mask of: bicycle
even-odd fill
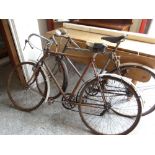
[[[128,36],[122,35],[123,36],[113,37],[102,37],[101,39],[108,41],[117,45],[110,51],[108,58],[105,63],[107,65],[103,65],[103,67],[99,66],[100,70],[100,73],[103,73],[105,70],[110,73],[113,73],[127,77],[133,84],[135,84],[137,89],[140,93],[143,98],[143,105],[142,112],[142,116],[149,114],[155,110],[155,101],[154,103],[155,98],[154,94],[155,88],[155,73],[153,69],[143,64],[130,62],[126,63],[120,63],[120,57],[116,55],[117,51],[117,50],[121,42],[123,42],[126,38]],[[64,53],[67,51],[65,50],[71,49],[73,50],[77,48],[80,49],[82,49],[67,33],[64,29],[58,29],[57,31],[56,29],[54,36],[58,37],[59,38],[63,38],[67,40],[64,44],[65,44],[63,50],[62,48],[62,53]],[[107,69],[108,67],[112,62],[115,66],[112,67],[114,68]],[[73,67],[73,68],[75,71],[76,74],[80,76],[79,72]],[[70,47],[69,48],[70,45],[71,42],[75,47],[76,48]],[[71,65],[71,60],[67,58],[67,60]]]
[[[53,80],[59,91],[56,95],[55,99],[60,95],[62,95],[62,102],[63,106],[67,109],[72,110],[78,106],[78,111],[83,122],[93,133],[98,134],[107,134],[111,135],[120,134],[127,134],[131,132],[137,125],[140,119],[142,109],[141,105],[142,101],[140,96],[135,89],[134,85],[126,79],[118,75],[114,74],[98,74],[95,65],[95,59],[98,54],[104,54],[105,52],[106,46],[99,44],[93,47],[97,50],[95,50],[93,56],[88,63],[84,69],[82,74],[79,79],[76,83],[71,93],[65,93],[66,85],[64,88],[64,84],[60,84],[54,74],[53,67],[51,71],[45,61],[49,56],[53,56],[55,58],[57,66],[62,66],[66,63],[62,63],[62,58],[74,57],[78,57],[71,54],[56,52],[58,51],[50,51],[50,47],[57,44],[54,36],[50,39],[40,36],[36,34],[31,34],[26,41],[33,49],[33,46],[29,39],[33,36],[36,36],[46,41],[46,45],[44,49],[44,53],[42,57],[35,63],[29,62],[24,62],[15,67],[9,76],[7,90],[9,96],[15,108],[25,111],[31,111],[37,108],[45,101],[54,99],[54,97],[49,97],[50,84],[49,83],[49,76]],[[11,87],[12,83],[14,85],[12,81],[14,79],[13,76],[18,70],[22,70],[25,77],[25,82],[23,83],[19,81],[19,83],[24,90],[19,89],[20,93],[24,92],[24,97],[27,96],[27,91],[35,93],[35,96],[28,95],[32,98],[30,105],[27,102],[23,106],[22,104],[27,98],[24,100],[23,96],[19,95],[18,96],[12,93],[18,92]],[[87,73],[90,67],[92,67],[94,74],[94,78],[87,81],[79,88],[79,86],[84,77]],[[61,67],[63,74],[63,76],[66,75],[66,70]],[[89,49],[81,49],[85,51],[89,51]],[[39,98],[36,102],[36,96]]]

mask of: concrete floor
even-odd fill
[[[0,134],[3,135],[13,135],[11,134],[18,135],[41,135],[49,135],[47,134],[54,135],[59,135],[63,134],[68,135],[82,135],[91,134],[89,130],[85,126],[82,122],[78,113],[70,111],[67,110],[62,107],[61,103],[55,103],[51,105],[49,105],[45,103],[38,108],[38,109],[34,111],[29,113],[20,111],[13,108],[10,104],[11,103],[6,93],[6,87],[7,77],[9,72],[11,68],[11,65],[5,65],[7,66],[0,67]],[[142,118],[141,118],[140,122],[134,131],[129,134],[131,135],[147,135],[149,134],[154,135],[155,133],[155,122],[154,120],[155,116],[155,112],[151,114]],[[70,86],[74,83],[75,78],[74,80],[72,80]]]
[[[8,74],[11,68],[10,64],[5,66],[1,67],[0,68],[0,134],[16,134],[40,134],[45,134],[43,135],[50,134],[81,134],[91,134],[89,131],[83,124],[78,113],[72,112],[67,110],[62,107],[61,103],[55,103],[51,105],[49,105],[46,103],[42,104],[38,109],[34,111],[29,113],[20,111],[15,109],[11,106],[11,102],[8,97],[6,91],[6,85]]]

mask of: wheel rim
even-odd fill
[[[68,83],[68,75],[66,67],[64,63],[62,63],[64,62],[60,60],[56,60],[60,58],[50,56],[46,58],[45,62],[48,67],[48,68],[54,75],[60,86],[65,93]],[[53,79],[50,75],[49,73],[50,85],[50,95],[49,99],[54,99],[58,98],[61,94],[60,90],[58,88]]]
[[[92,96],[89,96],[89,100],[88,99],[88,92],[87,94],[85,93],[86,87],[89,87],[90,83],[88,83],[81,92],[80,99],[79,111],[81,116],[82,120],[87,127],[91,129],[94,133],[99,134],[107,134],[111,135],[120,134],[126,134],[130,132],[135,128],[139,121],[141,113],[141,104],[139,100],[136,98],[139,96],[135,96],[137,94],[134,94],[135,97],[135,102],[136,108],[135,108],[131,110],[135,110],[134,115],[137,117],[129,117],[134,114],[131,114],[127,113],[127,108],[126,110],[118,104],[113,104],[115,103],[116,99],[116,96],[107,96],[106,98],[108,102],[109,99],[113,103],[109,109],[107,107],[107,109],[102,105],[101,107],[101,104],[99,102],[95,101],[95,106],[93,105],[92,107],[92,103],[90,100],[92,100]],[[87,103],[84,102],[86,95],[87,97]],[[100,100],[99,98],[99,94],[98,93],[97,99]],[[107,94],[104,95],[108,95],[109,91]],[[126,107],[125,105],[122,106]],[[132,111],[131,111],[132,113],[134,112]],[[88,106],[85,105],[87,104]],[[119,106],[119,111],[118,109]],[[91,116],[90,114],[91,112]]]
[[[19,65],[10,73],[8,83],[7,91],[10,99],[15,107],[21,110],[28,111],[34,110],[35,109],[41,105],[45,99],[45,98],[47,91],[47,84],[45,78],[45,76],[41,70],[39,72],[37,78],[40,82],[39,86],[42,92],[42,95],[40,94],[36,83],[35,76],[31,76],[34,74],[35,66],[34,68],[34,63],[28,62],[24,62]],[[24,77],[25,81],[24,83],[21,82],[17,75],[17,69],[18,71],[20,70],[24,73]],[[31,78],[32,77],[34,78]]]
[[[155,106],[155,94],[154,96],[155,88],[155,74],[153,72],[146,68],[140,66],[136,66],[135,65],[131,66],[126,66],[120,67],[121,74],[124,76],[127,76],[131,82],[132,81],[133,81],[131,77],[128,77],[128,72],[129,73],[132,72],[133,68],[134,69],[138,72],[144,72],[143,77],[140,78],[145,78],[145,76],[146,75],[150,78],[144,82],[138,81],[136,79],[136,83],[135,84],[138,91],[141,95],[143,100],[142,109],[142,114],[143,116],[148,114],[152,112],[153,110],[154,112]],[[117,73],[117,71],[113,71],[116,73]]]

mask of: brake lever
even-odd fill
[[[23,49],[23,52],[25,50],[27,43],[28,43],[32,50],[33,48],[33,47],[28,40],[25,40],[25,45]]]
[[[24,45],[23,52],[25,50],[27,42],[29,41],[27,40],[25,40],[25,47]]]

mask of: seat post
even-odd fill
[[[113,52],[117,52],[115,51],[117,50],[119,45],[120,45],[121,41],[119,41],[116,45],[113,51]]]
[[[94,53],[92,59],[94,63],[96,59],[96,57],[98,54],[99,53]]]

